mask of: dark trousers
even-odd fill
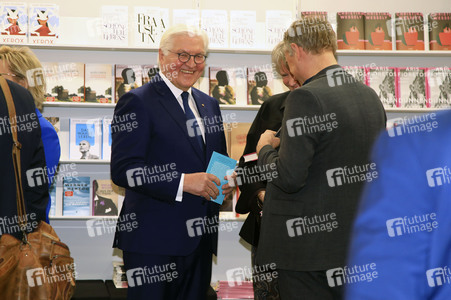
[[[254,300],[280,300],[278,281],[278,276],[272,276],[272,272],[268,272],[268,276],[261,276],[267,274],[257,273],[253,273],[253,280]],[[251,253],[251,261],[253,270],[258,270],[256,260],[257,251],[257,247],[252,246]],[[262,277],[266,278],[266,280],[261,280]]]
[[[150,299],[155,300],[201,300],[206,299],[207,291],[210,285],[212,266],[212,253],[210,247],[211,243],[208,235],[202,237],[198,247],[193,253],[187,256],[168,256],[147,254],[124,251],[123,256],[129,287],[127,293],[127,300],[146,300]]]
[[[339,300],[343,299],[342,294],[342,286],[330,287],[327,280],[326,271],[313,271],[309,272],[284,270],[278,269],[279,279],[279,287],[280,295],[282,300]]]

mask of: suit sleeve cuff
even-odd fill
[[[182,202],[183,198],[183,190],[184,176],[185,174],[183,173],[182,172],[181,177],[178,190],[177,193],[175,201]]]

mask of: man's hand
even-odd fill
[[[222,192],[225,196],[226,199],[228,195],[232,193],[234,189],[237,185],[236,179],[237,175],[234,171],[233,174],[224,176],[224,179],[228,180],[228,183],[223,185],[222,188],[223,192]]]
[[[261,190],[257,195],[258,198],[263,204],[265,195],[265,190]]]
[[[276,137],[275,136],[276,131],[267,130],[261,135],[256,148],[257,155],[258,155],[262,147],[263,147],[266,145],[270,145],[274,148],[277,148],[280,144],[280,139]]]
[[[215,199],[219,194],[219,189],[216,187],[220,185],[220,180],[214,175],[206,173],[192,173],[190,174],[185,174],[184,176],[183,191],[197,196],[203,196],[206,200]]]

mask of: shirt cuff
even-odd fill
[[[183,189],[184,175],[186,174],[182,173],[181,175],[181,179],[179,185],[179,186],[176,197],[175,201],[182,202],[183,198]]]

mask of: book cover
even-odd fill
[[[49,188],[49,194],[51,206],[50,204],[49,217],[56,216],[56,188],[57,180],[54,179],[50,187]]]
[[[192,26],[199,27],[200,25],[200,17],[199,10],[197,9],[173,9],[173,16],[172,21],[173,19],[173,24],[184,24]]]
[[[364,14],[363,12],[337,12],[337,41],[338,49],[347,50],[365,50],[364,37],[365,37]]]
[[[400,12],[395,14],[395,22],[396,50],[425,50],[424,37],[424,19],[422,13],[402,13]]]
[[[112,97],[113,75],[113,68],[111,64],[97,64],[89,63],[85,65],[85,90],[85,102],[106,103],[112,103]]]
[[[94,179],[92,183],[92,216],[118,216],[119,212],[118,206],[119,198],[125,196],[125,190],[116,185],[109,179]]]
[[[110,160],[111,158],[111,152],[112,136],[111,127],[112,119],[110,118],[104,118],[102,121],[102,159],[105,160]]]
[[[134,42],[135,46],[141,47],[142,46],[153,48],[159,48],[159,46],[162,35],[166,29],[170,26],[169,21],[169,8],[164,8],[145,6],[135,6],[134,9],[134,26],[133,24]]]
[[[218,100],[219,104],[231,105],[236,104],[236,97],[235,86],[236,86],[234,70],[225,68],[217,67],[209,67],[209,73],[210,95],[217,100]]]
[[[427,73],[425,68],[407,67],[409,68],[397,68],[398,100],[398,107],[405,108],[426,108],[431,107],[428,100],[429,98],[427,94],[426,83],[426,75]]]
[[[125,47],[128,46],[129,33],[128,22],[128,6],[101,6],[101,16],[102,22],[101,26],[102,30],[102,44],[112,46],[121,46]]]
[[[69,176],[65,176],[63,182],[63,216],[90,216],[90,177],[86,176],[75,177]]]
[[[429,50],[451,50],[451,13],[431,13],[428,18],[429,30]]]
[[[329,20],[328,19],[328,15],[327,12],[323,11],[302,11],[301,13],[301,17],[306,18],[319,18],[325,21]]]
[[[29,23],[28,27],[29,33],[29,43],[35,45],[55,45],[59,36],[60,17],[59,16],[59,6],[50,4],[48,5],[34,4],[30,4],[29,9]]]
[[[226,156],[218,153],[214,151],[211,157],[207,168],[206,173],[213,174],[221,181],[220,186],[217,186],[219,190],[219,194],[216,199],[211,199],[211,201],[221,204],[223,203],[225,197],[222,193],[222,186],[229,181],[223,178],[227,175],[230,175],[235,168],[237,161]]]
[[[364,23],[365,27],[364,31],[365,35],[364,40],[366,50],[392,50],[392,46],[391,19],[391,14],[389,13],[379,12],[381,13],[364,13]]]
[[[119,100],[121,96],[131,90],[142,86],[142,65],[121,65],[115,64],[115,103]]]
[[[273,49],[279,42],[283,40],[283,36],[285,32],[289,27],[293,21],[293,16],[291,11],[287,10],[266,10],[266,20],[265,18],[266,25],[266,35],[265,39],[266,43],[266,49]]]
[[[257,26],[256,17],[256,11],[241,11],[232,10],[230,13],[230,48],[241,48],[245,49],[250,48],[254,48],[256,44],[256,30]]]
[[[427,77],[428,85],[427,84],[430,106],[432,108],[451,108],[451,68],[439,67],[441,68],[429,68]]]
[[[228,14],[226,10],[215,10],[203,9],[201,15],[201,27],[207,34],[209,38],[209,48],[225,48],[229,47],[228,39],[229,41],[228,32],[229,34]]]
[[[245,147],[246,143],[247,135],[252,124],[253,123],[240,123],[242,122],[234,124],[231,128],[230,139],[230,157],[234,159],[239,160],[240,158],[243,154]]]
[[[364,84],[366,84],[367,83],[366,78],[366,71],[364,67],[354,66],[343,66],[343,69],[347,72],[354,77],[355,80]]]
[[[394,108],[398,107],[397,94],[396,73],[396,69],[391,67],[376,67],[372,68],[368,68],[367,75],[367,85],[374,89],[379,97],[383,104],[384,108]]]
[[[28,37],[27,33],[28,27],[28,22],[27,5],[24,3],[9,3],[8,2],[0,4],[0,44],[26,44],[28,41]]]
[[[60,131],[60,118],[58,117],[45,117],[45,119],[47,119],[53,126],[58,135],[59,135]]]
[[[60,62],[43,62],[42,64],[46,85],[45,101],[50,102],[85,102],[84,91],[85,84],[84,79],[84,64],[82,63],[66,62],[68,63]]]
[[[101,119],[75,119],[71,118],[69,124],[70,122],[69,139],[69,159],[100,159],[101,155],[101,144],[102,140],[101,123]]]
[[[158,65],[154,64],[149,64],[151,65],[142,65],[142,83],[143,85],[151,81],[154,76],[159,73],[159,69]]]
[[[273,95],[274,83],[274,76],[272,68],[269,65],[265,67],[255,67],[247,69],[248,95],[248,105],[261,105],[265,101],[271,96]]]

